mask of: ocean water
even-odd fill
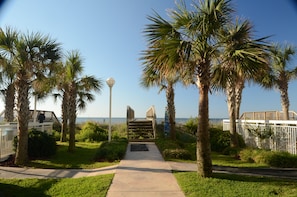
[[[97,122],[100,123],[104,123],[108,124],[109,122],[109,118],[99,117],[77,117],[76,119],[76,123],[83,123],[89,121]],[[126,123],[126,118],[116,117],[112,118],[111,119],[111,123],[114,124],[119,124]],[[219,118],[210,118],[210,123],[213,124],[218,124],[222,123],[223,119]],[[176,118],[176,123],[178,124],[182,124],[186,123],[189,119],[190,118]],[[164,122],[164,118],[157,118],[156,120],[158,124]],[[139,118],[142,119],[144,118]]]

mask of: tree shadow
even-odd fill
[[[36,181],[32,181],[32,182],[33,183],[28,185],[28,181],[25,179],[18,180],[7,180],[3,181],[6,183],[0,183],[0,197],[13,197],[18,196],[16,197],[27,196],[32,196],[30,197],[38,196],[42,196],[46,197],[51,195],[44,194],[52,187],[52,186],[58,182],[59,182],[59,179],[36,179]],[[23,186],[20,185],[25,185]]]

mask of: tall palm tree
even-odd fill
[[[197,87],[199,91],[198,129],[197,130],[197,158],[198,174],[203,177],[210,177],[212,174],[212,163],[210,155],[211,151],[210,149],[209,126],[209,102],[208,95],[211,84],[211,70],[213,63],[213,61],[217,54],[218,44],[217,38],[219,30],[231,20],[231,14],[233,11],[230,4],[230,1],[226,0],[207,0],[203,1],[200,1],[199,4],[194,3],[193,10],[188,12],[184,3],[178,5],[177,9],[170,14],[173,19],[174,26],[183,36],[183,40],[181,48],[187,56],[185,58],[192,63],[187,64],[185,69],[191,71],[196,80]],[[184,64],[180,66],[185,66]]]
[[[274,44],[274,45],[271,49],[271,58],[272,70],[271,74],[272,84],[273,85],[280,91],[282,110],[284,114],[284,120],[289,120],[289,106],[288,85],[289,81],[295,78],[297,78],[297,67],[292,68],[289,64],[296,52],[295,48],[292,46],[288,44],[282,45],[278,44]]]
[[[241,100],[241,96],[245,80],[254,78],[261,73],[268,71],[267,52],[268,45],[264,42],[266,38],[262,38],[254,40],[252,38],[252,27],[249,21],[246,20],[241,23],[237,20],[234,24],[227,25],[220,34],[221,50],[221,59],[218,66],[213,73],[213,77],[214,85],[219,85],[224,88],[227,96],[227,100],[230,123],[231,147],[238,147],[238,142],[236,130],[236,121],[239,117],[239,111]]]
[[[60,59],[60,45],[50,38],[39,33],[32,33],[27,35],[19,34],[12,39],[5,47],[1,47],[2,52],[14,62],[10,65],[14,67],[16,76],[15,83],[14,83],[16,91],[17,97],[17,111],[18,133],[18,141],[16,153],[15,164],[20,165],[24,165],[28,160],[28,133],[29,111],[29,97],[30,89],[34,80],[50,75],[52,69],[55,67],[56,61]],[[9,27],[6,31],[10,31]]]
[[[179,47],[180,34],[176,32],[170,23],[165,20],[159,15],[155,12],[155,16],[149,16],[148,19],[153,23],[147,26],[144,32],[149,44],[148,49],[143,51],[142,55],[141,60],[143,60],[143,72],[141,80],[141,85],[145,87],[158,86],[160,87],[160,91],[166,89],[166,94],[168,114],[169,118],[170,132],[171,139],[176,140],[175,122],[174,85],[180,78],[180,76],[177,64],[181,64],[182,60],[178,50],[174,50]],[[168,50],[168,45],[172,45],[173,50]],[[170,69],[170,72],[167,70]]]
[[[82,65],[83,61],[79,52],[77,51],[72,51],[67,55],[67,59],[65,65],[65,76],[67,87],[65,90],[67,96],[66,100],[68,105],[68,110],[64,113],[66,113],[69,120],[69,144],[68,151],[72,153],[75,149],[75,130],[76,118],[77,108],[83,110],[86,106],[86,101],[94,101],[94,95],[89,92],[94,91],[100,92],[103,86],[102,80],[99,80],[92,76],[81,76],[83,73],[83,67]]]

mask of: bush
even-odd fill
[[[54,136],[49,134],[45,132],[39,131],[35,129],[33,129],[29,131],[28,138],[28,153],[29,157],[34,158],[48,157],[54,155],[56,152],[57,147],[56,145],[56,141]],[[17,147],[17,136],[14,141],[14,146],[16,150]]]
[[[96,161],[107,161],[112,162],[118,160],[122,160],[125,155],[128,142],[127,139],[118,139],[120,140],[115,140],[110,142],[106,142],[108,141],[102,143],[97,152],[95,158]]]
[[[163,152],[163,156],[168,159],[177,159],[190,160],[192,159],[192,155],[191,154],[188,150],[182,149],[165,149]]]
[[[226,148],[230,147],[230,133],[228,131],[224,131],[220,129],[214,128],[210,128],[209,130],[210,134],[210,138],[211,148],[212,151],[221,152],[223,152]]]
[[[223,131],[222,129],[216,128],[211,128],[209,129],[210,133],[210,137],[211,149],[213,151],[220,152],[226,154],[231,154],[231,155],[235,154],[240,150],[237,148],[231,148],[230,145],[230,137],[231,139],[230,132],[228,131]],[[244,148],[245,146],[244,140],[243,139],[241,135],[237,135],[238,139],[239,148]]]
[[[76,139],[79,141],[93,142],[96,141],[104,141],[108,139],[108,134],[107,130],[104,129],[100,127],[97,123],[91,122],[86,122],[82,127],[79,133],[78,135],[77,133]]]
[[[275,153],[271,155],[268,161],[268,164],[273,167],[290,168],[296,168],[297,166],[297,156],[295,155],[293,155],[287,152],[275,152]]]
[[[29,157],[47,157],[55,154],[56,152],[57,147],[56,144],[56,140],[54,137],[54,136],[47,134],[49,133],[39,131],[37,130],[31,130],[33,131],[29,132],[28,145],[28,151]]]
[[[265,150],[259,149],[254,149],[248,148],[250,149],[245,149],[241,151],[240,150],[239,156],[240,154],[240,159],[244,161],[254,162],[260,164],[265,164],[272,167],[289,168],[296,168],[297,166],[297,156],[291,154],[287,152],[278,152]]]
[[[193,135],[196,135],[197,130],[198,126],[198,118],[190,118],[184,125],[185,129],[186,127],[186,132],[187,132]]]

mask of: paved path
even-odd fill
[[[131,142],[128,147],[125,158],[121,161],[117,169],[111,185],[108,192],[107,197],[151,197],[151,196],[158,197],[185,197],[179,186],[174,176],[171,172],[171,168],[169,164],[164,161],[159,151],[154,143],[145,143],[150,151],[130,151]]]

